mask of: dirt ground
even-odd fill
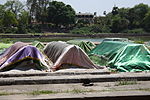
[[[95,83],[91,83],[94,85],[90,86],[84,86],[80,83],[74,84],[53,84],[31,85],[14,85],[4,86],[0,86],[0,100],[10,100],[11,97],[11,100],[31,99],[46,98],[59,98],[74,97],[78,97],[99,96],[113,96],[117,95],[117,96],[136,95],[150,95],[150,81],[127,81],[125,82],[117,81],[115,82],[109,82]]]

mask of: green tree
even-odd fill
[[[7,1],[4,5],[6,10],[10,10],[12,12],[17,16],[23,9],[24,5],[18,0],[11,0]]]
[[[3,23],[4,27],[10,27],[17,26],[18,22],[14,13],[10,11],[5,11],[4,16],[2,20],[2,25]]]
[[[16,18],[16,15],[12,12],[8,10],[9,11],[5,11],[4,14],[4,15],[2,19],[2,26],[3,24],[2,28],[2,32],[7,33],[15,33],[17,29],[18,22]]]
[[[18,23],[18,29],[17,33],[19,33],[23,34],[27,33],[27,31],[29,23],[29,13],[26,11],[22,11],[19,16]]]
[[[3,5],[0,5],[0,32],[2,32],[3,25],[2,21],[4,17],[5,10]]]
[[[30,22],[36,20],[38,22],[42,22],[44,24],[46,21],[47,23],[47,15],[48,17],[47,12],[47,8],[49,4],[49,2],[52,0],[27,0],[27,7],[30,13],[29,12],[30,16]]]
[[[119,14],[118,13],[118,10],[119,8],[115,6],[114,6],[112,10],[112,14],[115,15]]]
[[[0,5],[0,21],[2,19],[4,14],[5,10],[3,5]]]
[[[128,18],[130,22],[130,29],[136,28],[140,28],[144,26],[142,26],[143,20],[145,16],[148,11],[149,8],[148,5],[142,3],[138,5],[137,5],[130,9],[129,8]]]
[[[143,22],[143,26],[146,31],[150,32],[150,11],[149,11],[144,18]]]
[[[117,33],[122,31],[128,29],[129,21],[127,19],[123,18],[122,19],[119,15],[115,15],[117,16],[113,17],[112,21],[112,25],[111,26],[112,32]]]
[[[118,13],[121,18],[125,18],[128,19],[129,8],[120,8],[119,10],[118,8]]]
[[[19,20],[19,25],[21,25],[28,26],[29,14],[27,11],[22,11],[19,16],[18,22]]]
[[[110,33],[110,27],[111,21],[110,23],[111,18],[108,17],[110,16],[105,15],[107,16],[103,16],[95,17],[94,20],[95,25],[92,26],[92,31],[98,33]]]
[[[65,26],[69,26],[70,24],[74,24],[75,22],[75,12],[73,8],[69,5],[66,5],[62,2],[52,1],[54,2],[50,2],[49,4],[48,11],[48,20],[51,24],[52,23],[56,25],[56,27],[60,27],[61,25]]]

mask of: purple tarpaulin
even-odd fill
[[[15,43],[11,46],[5,51],[4,52],[1,56],[0,54],[0,66],[10,57],[15,53],[21,48],[27,45],[26,43],[21,42],[17,42]]]
[[[10,57],[2,64],[0,66],[0,70],[8,66],[9,65],[14,64],[14,63],[22,60],[27,58],[31,58],[31,59],[35,60],[35,59],[40,61],[45,67],[47,67],[48,70],[48,66],[44,60],[44,57],[36,47],[32,46],[28,46],[30,45],[26,46],[25,46],[21,48],[15,53]]]

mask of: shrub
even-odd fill
[[[33,33],[41,33],[41,25],[37,24],[36,26],[36,24],[34,25],[29,26],[28,32]]]
[[[70,31],[71,33],[76,34],[92,34],[94,32],[91,32],[91,27],[83,27],[81,28],[76,28]]]
[[[11,27],[13,28],[10,27],[8,28],[4,28],[4,33],[16,33],[17,31],[17,27]]]
[[[110,29],[108,26],[102,26],[96,25],[92,25],[90,26],[83,27],[79,28],[76,28],[70,31],[71,33],[78,34],[87,34],[100,33],[110,33],[111,30]]]
[[[22,26],[18,26],[18,29],[16,33],[21,34],[27,34],[27,30],[26,27]]]
[[[124,33],[140,33],[138,34],[142,33],[145,33],[145,31],[141,28],[137,29],[127,30],[121,31]]]

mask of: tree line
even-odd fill
[[[104,16],[99,16],[94,18],[94,24],[92,25],[78,23],[78,25],[71,31],[74,33],[84,34],[87,33],[91,34],[96,33],[149,33],[150,31],[150,7],[146,4],[140,3],[142,4],[135,5],[134,7],[130,8],[120,8],[115,6],[113,7],[111,12],[107,13],[108,12],[104,11]],[[84,23],[83,21],[82,23]],[[81,26],[82,24],[82,28]]]
[[[108,12],[104,11],[104,16],[97,16],[93,17],[94,23],[87,22],[89,21],[83,20],[77,21],[76,14],[75,10],[69,5],[64,4],[66,3],[56,1],[46,0],[27,0],[26,4],[22,4],[19,0],[11,0],[2,5],[0,5],[0,33],[16,33],[20,34],[31,33],[41,33],[45,31],[48,32],[63,32],[79,34],[86,34],[107,33],[146,33],[150,32],[150,7],[146,4],[141,3],[131,8],[120,8],[116,6],[113,7],[111,12]]]
[[[24,5],[18,0],[11,0],[4,3],[6,4],[0,5],[0,33],[18,33],[22,34],[27,33],[33,33],[37,32],[39,33],[43,31],[41,30],[52,31],[58,31],[62,28],[67,30],[68,29],[74,25],[75,21],[75,12],[73,8],[69,5],[67,5],[62,2],[53,1],[49,0],[27,0],[26,4]]]

